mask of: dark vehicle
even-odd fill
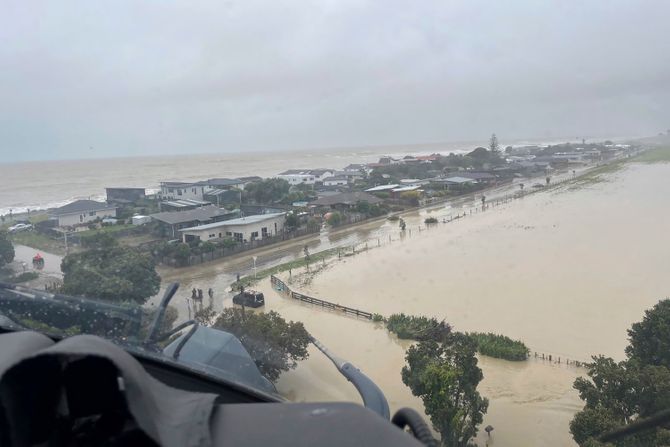
[[[263,293],[258,292],[251,290],[244,290],[239,293],[233,297],[233,303],[239,305],[255,308],[260,307],[264,305],[264,297]]]

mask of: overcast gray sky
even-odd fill
[[[95,1],[3,0],[0,4],[0,151],[3,160],[66,158],[335,147],[486,139],[494,131],[505,142],[515,138],[655,134],[670,127],[670,1],[619,0],[579,1],[380,0],[156,1],[122,0]]]

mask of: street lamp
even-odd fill
[[[253,261],[254,278],[255,280],[256,278],[256,264],[257,256],[254,256],[252,257]]]

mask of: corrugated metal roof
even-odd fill
[[[387,185],[382,185],[366,189],[365,191],[368,192],[375,192],[391,190],[400,186],[401,185],[395,184],[391,184]]]
[[[256,215],[207,224],[198,226],[181,229],[178,231],[184,232],[196,230],[204,230],[222,227],[227,226],[242,225],[262,222],[263,221],[273,219],[281,216],[285,216],[285,213],[276,213]]]
[[[108,205],[106,202],[101,202],[90,200],[77,200],[73,202],[53,210],[50,214],[54,216],[76,213],[93,211],[111,209],[116,209],[116,207]]]
[[[175,224],[199,221],[207,221],[213,218],[235,213],[217,207],[213,205],[203,207],[185,211],[181,211],[163,212],[149,215],[151,218],[171,225]]]

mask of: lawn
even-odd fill
[[[638,162],[647,163],[670,162],[670,146],[665,146],[646,151],[639,155],[633,158],[631,161]]]
[[[27,246],[47,252],[59,255],[65,255],[65,248],[64,241],[60,239],[53,239],[43,234],[32,231],[25,231],[11,234],[10,238],[14,244],[18,244]]]

